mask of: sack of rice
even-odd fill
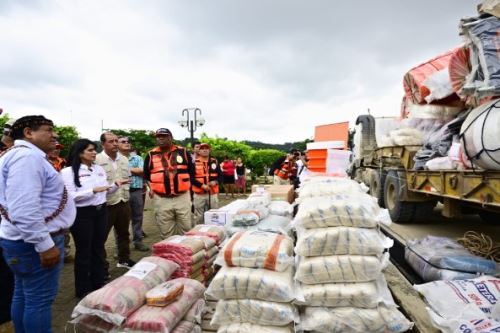
[[[266,326],[247,323],[232,323],[234,324],[225,325],[221,326],[216,333],[293,333],[296,331],[292,325],[288,326],[281,327],[275,326]]]
[[[146,304],[152,306],[157,306],[162,307],[172,303],[178,299],[183,292],[184,286],[181,282],[174,280],[168,281],[161,284],[148,291],[146,294]]]

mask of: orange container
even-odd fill
[[[310,159],[322,159],[326,160],[328,154],[327,149],[313,149],[307,151],[307,157]]]
[[[309,159],[308,164],[308,169],[318,168],[322,168],[326,169],[326,160],[320,159]]]

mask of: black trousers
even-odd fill
[[[14,277],[12,272],[5,261],[2,248],[0,246],[0,281],[1,285],[0,290],[0,325],[11,320],[11,305],[14,287]]]
[[[75,290],[77,296],[81,297],[90,292],[100,288],[104,285],[105,267],[105,251],[104,247],[107,235],[107,213],[106,204],[98,206],[77,207],[77,214],[75,222],[70,229],[75,245],[75,260],[74,264]]]

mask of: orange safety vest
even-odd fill
[[[59,172],[65,167],[66,163],[65,159],[57,156],[53,156],[55,157],[49,157],[48,159],[52,166]]]
[[[290,178],[294,171],[294,169],[296,169],[292,163],[294,164],[294,162],[286,161],[286,160],[281,164],[280,168],[275,170],[274,173],[277,176],[282,179],[286,180]]]
[[[209,158],[208,160],[204,161],[199,158],[195,159],[195,179],[204,185],[208,184],[211,181],[218,181],[219,176],[217,170],[217,160],[214,158]],[[203,194],[208,193],[200,187],[198,187],[193,184],[192,188],[193,192],[199,194]],[[219,193],[219,184],[210,187],[210,194],[215,194]]]
[[[188,164],[188,156],[186,151],[184,148],[174,145],[169,152],[162,153],[158,146],[149,152],[150,185],[153,192],[160,195],[175,196],[189,191],[191,185]]]

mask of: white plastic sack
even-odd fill
[[[258,191],[250,194],[246,201],[249,207],[249,208],[253,208],[261,206],[266,207],[271,203],[272,198],[270,193],[266,191]]]
[[[247,323],[233,323],[235,324],[225,325],[221,326],[216,333],[295,333],[293,326],[278,327],[279,326],[265,326]]]
[[[220,265],[254,268],[263,268],[281,272],[286,270],[293,265],[293,241],[288,237],[281,234],[259,231],[248,231],[235,234],[226,244],[216,262]]]
[[[340,195],[310,198],[301,201],[298,211],[292,224],[297,227],[308,228],[306,229],[342,226],[368,228],[376,228],[379,223],[389,225],[391,221],[388,211],[379,207],[375,198],[365,193],[357,193],[350,195]]]
[[[447,67],[443,69],[433,73],[422,83],[429,89],[430,93],[425,99],[427,103],[447,97],[454,93],[449,75],[449,71]]]
[[[295,298],[295,294],[293,278],[293,271],[291,267],[287,270],[283,272],[278,272],[261,269],[255,269],[236,267],[227,267],[223,266],[213,279],[208,288],[206,294],[216,299],[258,299],[273,302],[290,302]]]
[[[248,209],[240,210],[233,216],[232,223],[233,226],[249,226],[256,225],[261,220],[265,218],[269,215],[269,211],[266,207],[262,206],[258,206]]]
[[[292,216],[293,212],[293,207],[289,202],[285,201],[273,201],[269,204],[268,208],[269,210],[269,214],[281,216],[285,216],[287,217]]]
[[[300,257],[295,276],[295,279],[305,284],[319,284],[345,282],[363,282],[374,281],[382,274],[382,270],[387,266],[389,259],[389,253],[385,252],[381,257],[373,256],[346,255],[334,256],[304,257]]]
[[[182,321],[186,321],[191,322],[197,324],[201,324],[202,322],[202,316],[205,310],[205,304],[206,306],[205,300],[202,298],[200,299],[194,303],[185,315]]]
[[[299,321],[299,315],[296,307],[289,303],[279,303],[248,299],[240,300],[222,300],[218,301],[215,312],[212,319],[211,325],[219,324],[220,325],[226,325],[237,322],[243,322],[261,325],[284,326]]]
[[[254,230],[265,231],[287,235],[291,235],[291,218],[282,216],[274,215],[268,215],[265,219],[261,220],[258,224],[252,226],[240,227],[235,227],[230,225],[226,225],[226,234],[230,237],[236,233],[242,231],[249,231]]]
[[[492,316],[493,309],[500,298],[500,279],[490,276],[483,276],[474,279],[466,280],[444,281],[436,281],[414,286],[415,289],[423,295],[430,306],[437,314],[444,318],[451,319],[462,313],[465,305],[470,304],[476,304],[478,309],[482,311],[487,316]],[[500,318],[493,318],[499,320]]]
[[[346,255],[346,254],[357,255],[381,255],[384,250],[393,246],[393,240],[383,235],[376,229],[369,229],[346,227],[328,227],[330,228],[308,229],[297,229],[298,238],[295,252],[299,255],[308,257],[309,256]]]
[[[403,128],[396,130],[390,132],[390,136],[395,146],[399,146],[414,145],[423,145],[423,135],[421,131],[413,128]]]
[[[393,333],[405,332],[412,328],[413,324],[405,318],[403,314],[396,308],[391,308],[380,306],[378,308],[372,309],[364,309],[349,307],[334,308],[318,307],[306,307],[304,313],[301,317],[301,329],[326,333]]]
[[[353,180],[347,178],[333,177],[311,177],[303,182],[298,190],[299,196],[296,201],[300,203],[305,199],[312,197],[329,196],[341,194],[347,194],[366,193],[366,187],[365,187]]]
[[[390,307],[395,307],[395,304],[384,277],[381,275],[376,281],[352,283],[339,283],[311,285],[301,284],[298,293],[296,303],[302,305],[332,307],[347,307],[370,308],[375,308],[380,305],[384,305]]]
[[[425,167],[429,170],[433,171],[446,170],[456,170],[458,166],[457,162],[452,160],[447,156],[445,157],[437,157],[430,160],[425,163]]]
[[[440,316],[430,308],[426,308],[431,318],[432,324],[444,333],[495,333],[500,332],[500,321],[492,318],[488,316],[480,310],[473,304],[469,303],[462,308],[460,312],[456,314],[453,318],[444,318]]]

